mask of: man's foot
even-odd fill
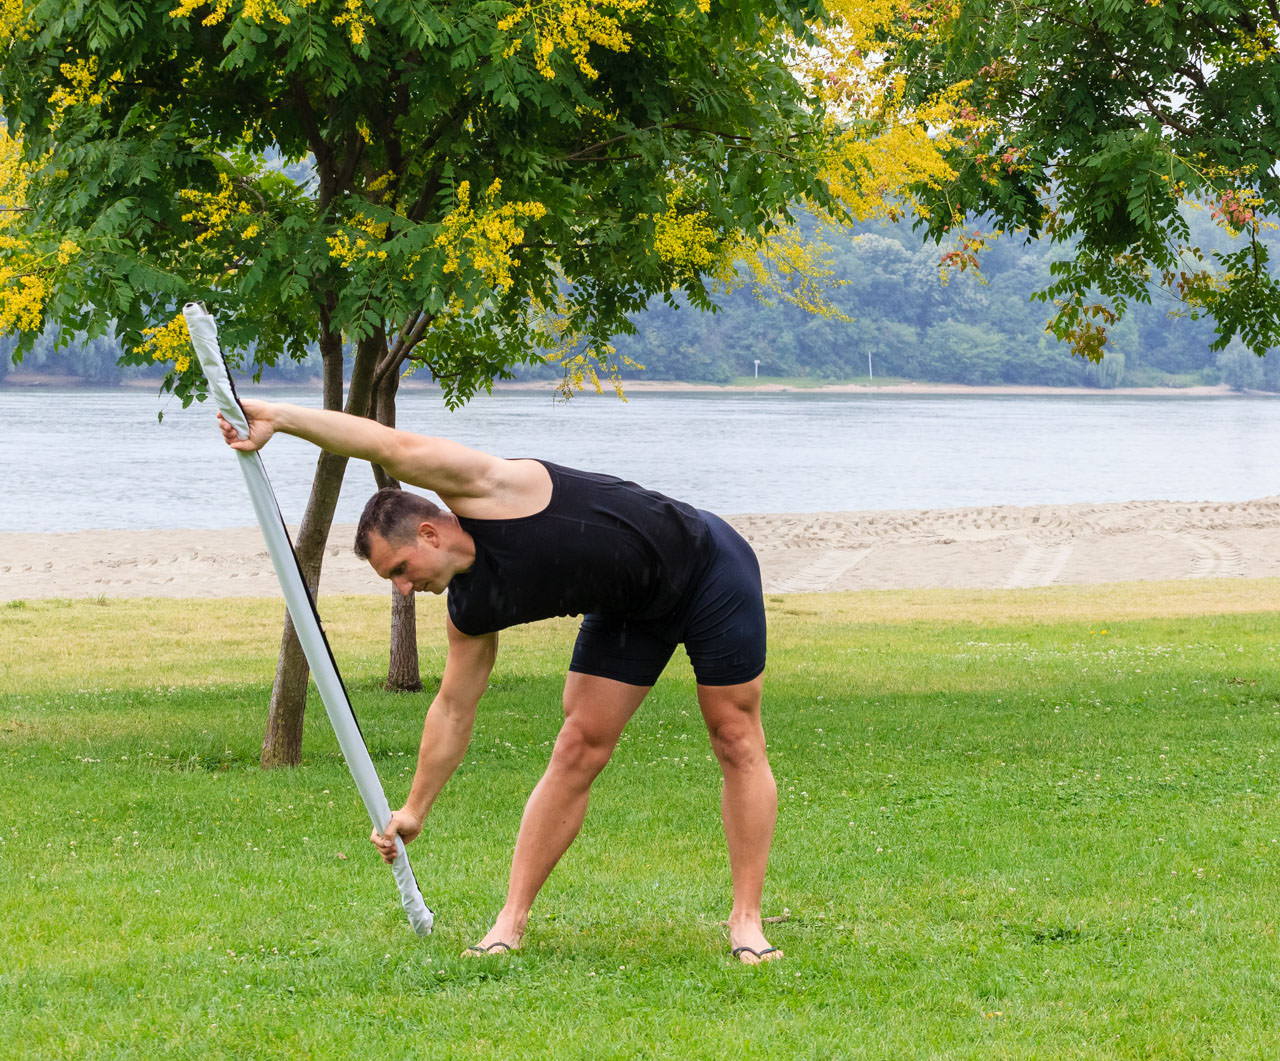
[[[488,944],[482,942],[468,947],[462,952],[463,956],[472,957],[506,954],[515,951],[517,948],[503,941],[499,940]]]
[[[749,946],[739,946],[732,949],[732,956],[739,959],[743,964],[754,965],[781,958],[783,954],[777,947],[767,946],[761,949],[756,949]]]
[[[524,932],[525,918],[516,919],[500,914],[498,918],[488,932],[475,944],[465,949],[462,955],[471,956],[499,955],[513,952],[519,949]]]
[[[770,944],[763,932],[763,926],[759,918],[743,918],[737,921],[731,917],[729,928],[729,939],[732,956],[744,964],[753,965],[783,957],[782,951]]]

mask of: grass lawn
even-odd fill
[[[595,790],[585,830],[539,898],[522,952],[505,959],[460,959],[499,908],[519,812],[550,751],[572,622],[508,632],[467,758],[410,854],[438,929],[423,941],[407,928],[390,874],[367,842],[369,824],[318,702],[310,707],[303,767],[266,773],[256,766],[282,611],[277,601],[26,601],[0,607],[0,1055],[17,1058],[738,1058],[1275,1058],[1280,1040],[1280,782],[1280,616],[1268,610],[1280,583],[1240,581],[972,593],[938,591],[773,597],[766,719],[781,811],[765,901],[785,960],[750,970],[728,960],[728,872],[718,817],[718,780],[684,663],[672,667],[635,719]],[[427,699],[381,692],[387,604],[384,598],[325,598],[327,628],[392,805],[405,793]],[[424,675],[439,671],[439,601],[420,601]]]

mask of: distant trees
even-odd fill
[[[720,299],[720,312],[706,316],[658,304],[636,318],[637,334],[616,339],[619,352],[644,366],[646,377],[721,382],[752,375],[758,359],[761,374],[822,380],[866,377],[869,351],[875,376],[940,382],[1102,387],[1224,381],[1243,388],[1267,387],[1269,371],[1243,372],[1234,345],[1216,353],[1212,321],[1192,318],[1168,296],[1132,306],[1125,319],[1113,325],[1104,369],[1073,355],[1069,344],[1046,331],[1044,308],[1030,296],[1052,280],[1052,264],[1059,253],[1047,239],[1026,244],[1014,236],[993,240],[981,256],[981,273],[970,266],[939,275],[939,258],[949,247],[922,246],[908,222],[858,225],[832,247],[833,276],[826,295],[846,320],[816,317],[784,302],[762,303],[745,287]],[[1228,240],[1204,215],[1188,215],[1190,229],[1207,251]]]
[[[953,3],[911,5],[884,38],[886,60],[902,71],[905,101],[926,100],[946,86],[959,86],[959,116],[971,124],[945,148],[951,175],[916,187],[932,234],[965,232],[980,245],[984,228],[1043,236],[1060,250],[1051,277],[1039,290],[1050,304],[1052,330],[1086,357],[1100,355],[1119,316],[1157,297],[1213,320],[1219,349],[1237,339],[1257,355],[1280,343],[1280,290],[1264,219],[1280,213],[1280,122],[1280,49],[1274,0],[1042,0],[1032,6],[1015,0],[959,0]],[[1232,240],[1205,245],[1190,222],[1186,207],[1198,208]],[[1142,343],[1144,352],[1160,346],[1156,334]]]

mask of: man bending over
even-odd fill
[[[342,413],[245,400],[251,437],[240,439],[235,428],[219,417],[225,440],[236,450],[258,450],[276,431],[298,436],[334,453],[378,464],[398,480],[434,491],[448,510],[408,491],[381,490],[370,499],[359,523],[355,551],[402,593],[447,591],[447,653],[440,687],[427,713],[416,768],[407,802],[372,840],[388,863],[395,858],[394,837],[410,842],[419,834],[435,799],[466,753],[480,699],[494,663],[500,629],[553,616],[584,615],[562,694],[564,718],[546,771],[528,800],[516,842],[505,904],[488,933],[468,952],[499,953],[518,949],[535,896],[583,824],[591,784],[611,757],[623,729],[681,642],[695,669],[698,700],[723,777],[722,811],[733,883],[730,942],[734,956],[750,964],[782,956],[764,937],[761,910],[763,882],[776,819],[777,797],[761,722],[765,627],[759,568],[749,545],[717,516],[627,482],[531,459],[501,459],[443,439],[416,435]]]

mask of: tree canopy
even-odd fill
[[[1221,347],[1237,336],[1258,355],[1280,344],[1280,291],[1261,232],[1280,205],[1280,176],[1274,164],[1280,150],[1280,14],[1270,0],[1107,0],[1083,5],[1067,0],[1046,0],[1034,5],[1002,0],[961,0],[952,4],[927,4],[904,15],[883,39],[889,59],[903,74],[903,100],[921,100],[948,86],[958,89],[967,130],[944,148],[953,176],[916,189],[933,234],[968,229],[970,242],[959,254],[971,257],[985,242],[984,228],[1049,235],[1065,252],[1041,296],[1055,304],[1053,329],[1086,356],[1100,357],[1109,327],[1130,304],[1147,300],[1160,287],[1179,299],[1189,314],[1213,317]],[[1182,207],[1201,208],[1238,240],[1229,248],[1208,251],[1193,240]]]
[[[179,392],[201,386],[170,326],[182,301],[200,297],[222,313],[228,344],[296,355],[327,330],[358,341],[382,337],[384,372],[413,352],[462,399],[508,366],[579,336],[592,354],[654,293],[678,290],[699,303],[725,240],[765,235],[800,197],[822,200],[818,101],[787,66],[788,50],[820,12],[815,4],[642,0],[532,4],[362,0],[154,0],[76,5],[40,0],[6,10],[10,32],[0,85],[9,130],[22,138],[24,210],[8,219],[9,251],[21,245],[23,302],[7,297],[5,324],[31,335],[47,320],[90,333],[114,320],[124,345],[171,359]]]

